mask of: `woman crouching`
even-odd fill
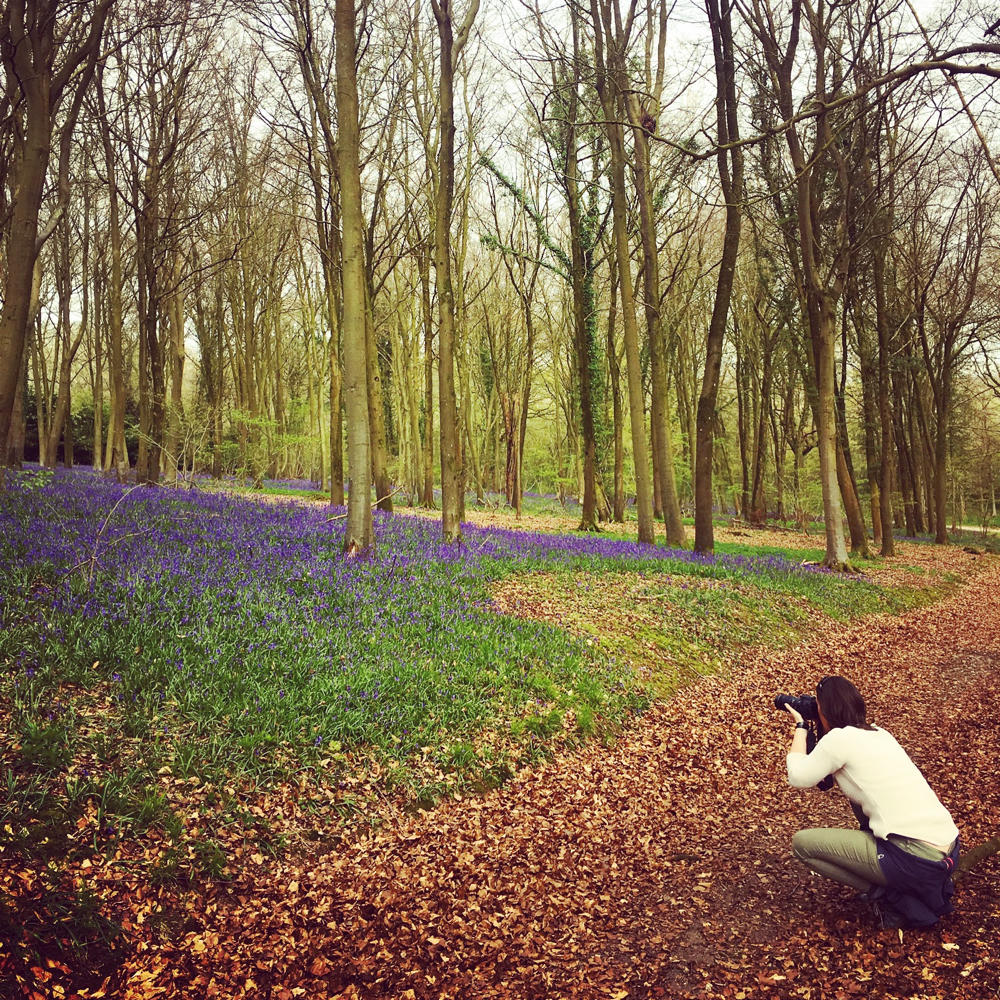
[[[842,676],[824,677],[815,688],[820,724],[826,731],[809,754],[806,750],[806,726],[800,713],[786,705],[796,724],[787,760],[789,783],[795,787],[811,787],[830,774],[850,801],[861,826],[860,830],[823,828],[802,830],[793,837],[793,856],[821,875],[858,890],[863,901],[871,903],[883,927],[929,927],[943,915],[952,912],[953,872],[959,853],[959,832],[951,817],[912,760],[889,732],[867,723],[865,701],[856,687]]]

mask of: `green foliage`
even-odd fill
[[[64,722],[39,722],[33,719],[27,719],[21,735],[20,764],[24,769],[37,773],[48,775],[60,772],[67,766],[72,755],[70,735]]]
[[[24,488],[33,492],[39,492],[52,481],[54,472],[50,469],[40,467],[35,469],[25,469],[19,473],[19,483],[23,484]]]

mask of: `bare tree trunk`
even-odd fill
[[[366,329],[366,302],[364,248],[364,225],[359,161],[360,131],[355,61],[356,53],[355,0],[336,0],[336,98],[338,117],[337,149],[340,171],[343,232],[343,319],[344,375],[347,414],[349,483],[347,524],[344,540],[344,551],[351,556],[372,551],[375,544],[370,501],[371,479]]]
[[[739,495],[739,509],[736,514],[744,520],[749,520],[751,503],[751,481],[749,435],[749,426],[751,422],[751,411],[749,365],[737,336],[735,349],[736,359],[737,427],[738,444],[740,456],[741,472],[741,491]]]
[[[167,416],[166,447],[167,464],[164,471],[165,481],[169,484],[176,484],[180,462],[179,450],[181,439],[181,426],[183,418],[183,400],[182,396],[184,367],[186,356],[184,336],[183,294],[180,287],[181,270],[179,254],[174,253],[172,287],[167,299],[167,312],[171,397]]]
[[[48,378],[45,369],[45,358],[41,343],[40,322],[36,319],[32,324],[32,333],[28,345],[31,356],[31,368],[32,380],[35,390],[35,402],[36,422],[39,452],[39,464],[46,468],[55,463],[49,459],[49,438],[47,427],[46,406],[51,402]]]
[[[941,392],[937,407],[934,443],[933,492],[933,504],[935,528],[935,536],[934,540],[936,544],[948,544],[947,508],[946,510],[947,497],[948,441],[950,427],[951,391],[949,366],[941,373]]]
[[[812,307],[817,374],[817,395],[818,437],[826,542],[826,553],[824,564],[836,570],[848,567],[848,556],[841,518],[842,512],[840,490],[837,475],[837,434],[835,406],[834,319],[828,301],[818,301]]]
[[[339,345],[341,338],[340,324],[334,311],[332,317],[327,351],[329,367],[329,438],[330,466],[330,504],[344,506],[343,422],[341,410],[343,405],[343,381]]]
[[[72,282],[69,240],[69,223],[65,219],[59,228],[60,259],[57,283],[59,289],[60,327],[63,340],[62,349],[59,359],[57,400],[54,412],[51,416],[48,434],[47,456],[54,466],[60,437],[63,437],[63,465],[70,469],[73,464],[73,436],[71,402],[71,376],[72,366],[86,332],[87,313],[85,309],[75,336],[73,335],[71,310]]]
[[[105,300],[103,255],[99,255],[93,274],[86,277],[86,281],[93,281],[93,290],[94,310],[90,341],[93,369],[92,388],[93,410],[92,466],[96,472],[103,468],[103,411],[104,389],[104,312],[102,304]]]
[[[423,476],[422,505],[430,509],[435,508],[434,495],[433,454],[434,430],[433,327],[429,279],[429,257],[425,254],[421,254],[418,263],[420,273],[422,313],[423,321],[424,431],[422,441],[422,464]]]
[[[18,383],[15,394],[11,423],[7,444],[6,461],[12,467],[18,468],[23,464],[25,443],[25,396],[28,382],[30,357],[34,354],[32,347],[35,335],[35,330],[40,310],[41,262],[39,257],[34,265],[28,315],[28,323],[25,348],[20,368]]]
[[[714,302],[706,343],[706,362],[697,406],[694,472],[695,516],[695,552],[707,553],[714,551],[713,498],[714,439],[717,421],[717,403],[724,339],[733,287],[741,233],[744,160],[739,140],[739,132],[731,10],[728,0],[705,0],[712,35],[716,81],[716,124],[720,150],[717,157],[717,166],[726,206],[725,233]]]
[[[24,459],[25,429],[24,402],[26,385],[28,380],[28,350],[24,350],[25,356],[20,367],[20,375],[15,393],[7,451],[5,456],[0,456],[0,465],[6,465],[12,468],[21,468]],[[2,469],[0,467],[0,490],[2,490],[5,482]],[[30,342],[31,328],[29,324],[27,336]]]
[[[439,115],[440,131],[437,166],[437,187],[435,193],[435,235],[434,258],[439,314],[439,344],[438,367],[440,422],[440,452],[442,487],[442,536],[447,543],[461,541],[462,476],[458,410],[455,386],[455,305],[451,255],[451,227],[454,196],[454,157],[455,135],[454,104],[454,76],[458,61],[478,11],[479,0],[471,0],[456,37],[452,15],[452,0],[430,0],[437,24],[440,47]]]
[[[108,329],[110,352],[110,374],[111,408],[108,431],[105,472],[115,469],[119,483],[128,479],[129,463],[124,436],[126,399],[123,350],[122,259],[122,240],[115,158],[112,146],[105,99],[102,73],[98,71],[96,92],[99,112],[101,138],[104,151],[109,211],[110,277],[107,290],[108,300]]]
[[[570,270],[572,294],[573,350],[576,397],[579,403],[580,431],[582,435],[583,462],[580,469],[582,480],[578,491],[581,501],[580,531],[598,531],[596,482],[597,478],[597,440],[595,394],[597,380],[596,337],[596,309],[594,287],[594,257],[595,201],[584,204],[580,173],[577,122],[578,100],[575,86],[571,91],[562,163],[571,243]],[[579,49],[578,22],[575,12],[572,16],[574,54]],[[574,446],[573,455],[578,456]]]
[[[6,257],[6,272],[2,296],[3,306],[0,312],[0,442],[7,454],[15,398],[28,325],[32,280],[37,253],[38,219],[50,151],[50,137],[48,111],[48,94],[42,91],[43,81],[37,81],[38,94],[32,86],[27,97],[29,110],[17,178],[18,197],[13,201],[7,238]]]
[[[618,30],[612,31],[612,3],[617,16],[617,0],[591,0],[595,45],[596,83],[605,118],[605,129],[609,143],[613,225],[623,320],[628,379],[629,404],[636,486],[636,501],[639,543],[655,544],[655,527],[652,505],[652,491],[645,426],[645,407],[627,225],[627,200],[625,186],[625,153],[621,121],[623,64],[626,40],[621,30],[620,17],[616,18]]]
[[[141,286],[139,319],[140,359],[140,449],[139,478],[145,484],[158,485],[161,471],[165,407],[165,385],[164,366],[160,340],[159,309],[161,295],[155,245],[160,226],[159,209],[159,178],[155,170],[149,168],[144,185],[137,184],[137,221]]]
[[[846,214],[850,183],[848,166],[832,135],[829,110],[821,103],[811,136],[791,126],[783,130],[794,176],[796,243],[799,292],[810,335],[811,354],[809,368],[813,377],[813,400],[819,437],[818,446],[825,522],[826,550],[823,565],[836,570],[850,570],[842,522],[843,512],[837,476],[837,424],[835,408],[836,374],[835,366],[836,306],[844,288],[850,255]],[[793,121],[795,110],[793,68],[801,30],[807,26],[813,50],[811,86],[825,100],[829,73],[836,80],[840,69],[829,66],[830,28],[822,11],[814,17],[811,8],[795,0],[787,44],[778,40],[776,22],[758,6],[753,9],[752,26],[762,46],[772,81],[777,109],[784,121]],[[831,156],[839,185],[837,202],[833,207],[838,224],[830,229],[828,207],[824,205],[818,165],[822,154]]]
[[[895,450],[894,433],[894,422],[891,407],[889,367],[889,321],[887,313],[884,256],[885,239],[879,239],[875,247],[873,266],[873,276],[876,300],[876,325],[878,340],[878,405],[881,445],[878,488],[881,531],[881,556],[888,557],[895,555],[892,508],[892,456]]]
[[[368,396],[370,443],[372,456],[373,478],[378,509],[388,512],[393,511],[392,488],[387,467],[387,449],[385,416],[382,386],[382,377],[376,341],[371,288],[366,275],[366,298],[365,325],[368,383]]]
[[[614,485],[613,518],[616,523],[625,523],[623,423],[621,387],[621,375],[615,334],[617,285],[614,258],[611,262],[610,299],[608,315],[607,346],[610,380],[609,389],[612,400],[613,412],[614,462],[613,481]]]
[[[765,334],[762,345],[762,373],[756,417],[754,422],[753,443],[753,456],[750,495],[750,503],[751,523],[765,525],[767,518],[767,505],[764,487],[764,474],[767,451],[766,442],[766,428],[768,407],[772,388],[773,370],[771,345]]]
[[[878,464],[878,399],[877,348],[873,351],[871,340],[867,330],[867,317],[858,295],[856,281],[852,281],[849,288],[856,335],[862,397],[862,418],[866,473],[870,496],[870,510],[872,518],[872,531],[874,546],[881,546],[881,517]],[[841,411],[843,414],[843,394],[841,400]]]
[[[840,385],[835,388],[835,413],[837,421],[837,475],[851,540],[851,553],[865,558],[869,556],[868,540],[850,450],[844,398],[846,385],[848,345],[847,336],[847,311],[845,307],[841,315],[841,329],[842,361]]]
[[[662,468],[660,456],[660,440],[662,430],[651,405],[650,420],[650,434],[649,438],[650,454],[652,461],[653,511],[654,520],[664,520],[662,481],[661,474]],[[654,379],[651,372],[650,382],[652,386]]]
[[[471,395],[467,382],[462,381],[460,385],[460,411],[462,416],[461,429],[463,444],[463,467],[467,475],[471,469],[472,484],[476,494],[477,502],[481,504],[483,500],[482,480],[478,452],[473,436],[473,424],[471,412]],[[515,426],[515,460],[514,464],[516,489],[516,474],[519,467],[519,459],[517,455],[517,435]],[[461,509],[461,518],[465,518],[464,495],[464,490],[469,485],[466,480],[463,484],[463,501]]]
[[[626,102],[633,131],[635,187],[640,211],[640,231],[643,249],[643,277],[644,307],[648,335],[651,381],[651,434],[656,482],[665,525],[666,540],[669,545],[682,548],[686,540],[678,496],[673,462],[672,429],[668,405],[666,348],[660,308],[660,289],[658,253],[653,215],[653,195],[649,172],[649,129],[656,130],[655,115],[640,108],[638,98],[633,92]]]
[[[531,298],[524,305],[526,328],[526,353],[523,388],[521,396],[517,454],[516,517],[521,518],[524,486],[523,479],[523,459],[534,364],[534,353],[535,331],[532,310]]]
[[[851,538],[851,553],[867,558],[868,554],[867,536],[865,530],[861,508],[844,449],[841,444],[841,436],[838,434],[837,449],[837,475],[839,487],[843,501]]]

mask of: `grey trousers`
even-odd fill
[[[794,835],[792,848],[794,856],[812,870],[823,876],[862,892],[868,892],[874,885],[885,886],[887,882],[878,864],[876,840],[871,833],[864,830],[832,828],[815,828],[800,831]]]

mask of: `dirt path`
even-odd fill
[[[871,718],[895,732],[951,809],[969,847],[997,835],[1000,813],[996,720],[1000,709],[1000,559],[983,558],[972,583],[936,607],[850,626],[835,625],[786,652],[748,657],[728,676],[706,680],[652,711],[610,749],[598,746],[554,760],[482,798],[451,802],[325,858],[309,870],[276,867],[250,896],[216,894],[202,900],[181,934],[135,955],[128,996],[489,998],[762,997],[997,998],[1000,978],[1000,866],[996,857],[977,867],[959,887],[958,912],[930,932],[881,931],[845,889],[807,875],[788,855],[793,831],[811,825],[849,825],[851,814],[840,794],[788,789],[783,772],[790,727],[770,706],[775,691],[809,691],[821,674],[836,672],[855,678],[868,696]]]

